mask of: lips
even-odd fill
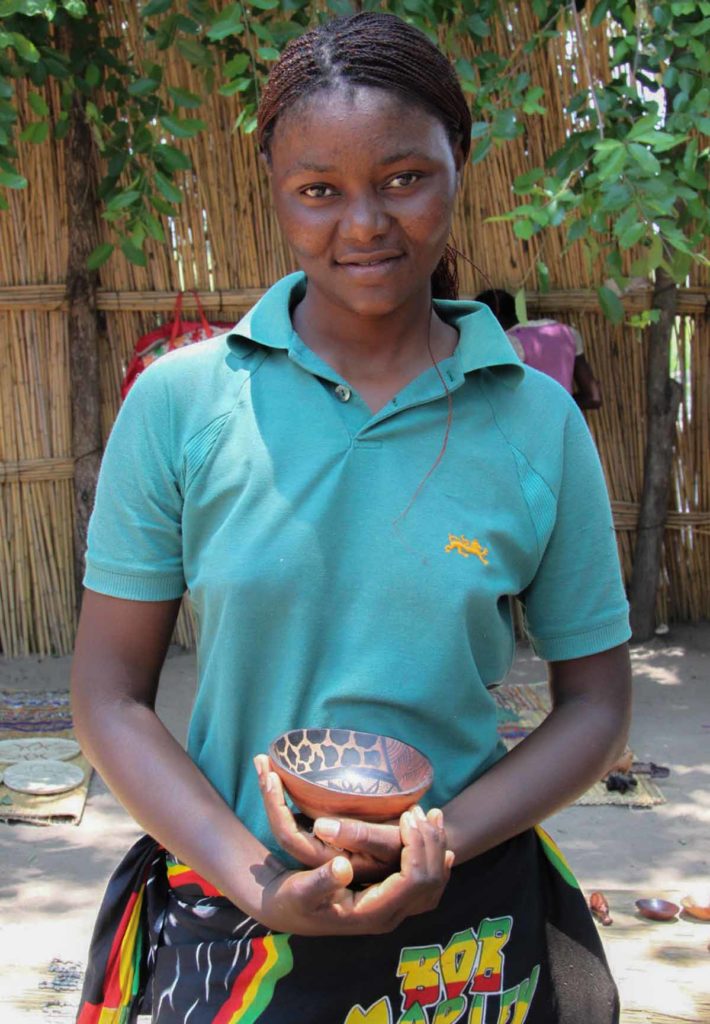
[[[336,260],[336,263],[341,266],[358,268],[378,266],[400,258],[403,254],[397,250],[382,250],[373,252],[348,254]]]

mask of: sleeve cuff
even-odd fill
[[[629,640],[631,636],[628,615],[626,612],[623,616],[587,631],[562,636],[538,637],[530,634],[530,640],[536,654],[545,661],[559,661],[588,656],[608,650]]]
[[[158,576],[123,573],[99,568],[87,562],[83,583],[86,588],[108,596],[137,601],[157,601],[181,598],[186,589],[186,585],[182,575]]]

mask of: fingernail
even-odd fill
[[[429,815],[430,819],[435,826],[439,828],[443,827],[443,813],[439,808],[434,808],[429,811]]]
[[[316,833],[327,838],[334,838],[339,834],[340,828],[340,822],[334,819],[322,818],[318,818],[315,823],[314,830]]]
[[[426,816],[423,810],[419,805],[415,805],[413,809],[413,814],[420,820],[426,820]]]
[[[411,811],[405,811],[402,817],[404,822],[408,827],[412,828],[416,828],[416,821]]]
[[[264,782],[266,792],[270,793],[273,787],[273,773],[267,772],[265,775],[265,784]]]

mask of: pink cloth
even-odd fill
[[[525,363],[551,376],[571,393],[575,358],[577,353],[577,346],[573,330],[565,324],[553,321],[536,323],[519,324],[509,330],[508,334],[517,340],[523,348]]]

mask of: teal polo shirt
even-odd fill
[[[474,302],[436,302],[437,312],[460,332],[457,348],[439,367],[453,402],[451,429],[443,459],[407,508],[438,456],[446,428],[448,406],[441,379],[432,366],[374,415],[346,381],[308,348],[294,330],[289,313],[306,288],[303,274],[278,281],[231,332],[163,357],[138,378],[120,413],[107,444],[89,536],[85,586],[101,593],[139,602],[177,598],[187,589],[198,629],[198,689],[188,735],[188,752],[244,823],[273,850],[251,759],[286,729],[325,726],[375,731],[404,739],[424,751],[434,763],[434,783],[424,806],[443,805],[504,754],[496,733],[496,709],[488,687],[506,677],[515,650],[509,597],[521,596],[534,648],[543,659],[560,660],[595,654],[629,638],[627,611],[607,493],[594,444],[575,402],[555,381],[521,365],[489,308]]]

